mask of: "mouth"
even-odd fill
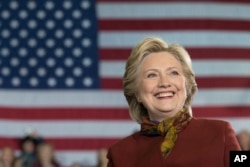
[[[172,98],[175,94],[175,92],[169,91],[167,92],[160,92],[155,94],[155,97],[159,99],[161,99]]]

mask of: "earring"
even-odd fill
[[[137,101],[140,103],[142,103],[142,100],[139,98],[137,98]]]

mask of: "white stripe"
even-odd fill
[[[250,19],[249,10],[250,12],[250,5],[245,4],[229,3],[205,3],[207,2],[199,3],[190,2],[186,3],[177,3],[173,2],[159,3],[155,2],[151,3],[142,2],[144,3],[118,3],[112,2],[110,3],[106,2],[98,3],[97,8],[98,13],[98,17],[102,19],[156,19],[160,18],[164,19],[169,18],[198,18],[229,19],[246,20]]]
[[[249,130],[250,132],[250,118],[245,118],[241,117],[243,118],[220,118],[221,119],[219,120],[224,120],[229,122],[232,126],[236,133],[237,133],[243,130]],[[214,119],[219,119],[219,118],[211,118]],[[237,112],[236,110],[235,112]]]
[[[110,90],[96,92],[96,91],[90,92],[92,91],[46,91],[14,91],[0,90],[0,106],[17,107],[52,107],[72,107],[76,106],[81,107],[93,107],[101,109],[107,107],[114,107],[118,108],[120,107],[127,108],[127,103],[123,95],[123,92],[119,90],[109,91]],[[250,105],[250,89],[200,89],[194,100],[194,106],[209,106],[220,105],[224,106],[245,105]]]
[[[246,4],[234,3],[208,3],[204,2],[200,3],[190,2],[186,3],[182,2],[181,3],[169,2],[156,3],[156,2],[149,3],[145,2],[139,3],[127,3],[104,2],[102,3],[98,3],[97,8],[98,17],[102,19],[159,19],[188,18],[202,18],[225,19],[250,20],[250,5]]]
[[[132,48],[140,41],[144,38],[153,36],[160,37],[169,43],[177,43],[182,45],[186,47],[231,47],[238,48],[250,47],[250,32],[236,31],[101,31],[99,34],[99,42],[101,48]]]
[[[49,108],[58,107],[88,107],[103,108],[113,106],[118,107],[122,107],[127,106],[126,100],[121,91],[114,91],[110,90],[106,91],[100,90],[72,90],[68,91],[62,90],[53,90],[55,91],[47,90],[49,91],[39,90],[32,91],[30,90],[24,90],[26,91],[21,90],[17,91],[13,90],[0,90],[0,106],[8,106],[39,107],[51,107]]]
[[[244,60],[193,60],[192,62],[193,68],[195,72],[196,77],[203,76],[203,77],[210,76],[238,76],[236,77],[243,76],[250,76],[250,61]],[[123,74],[125,70],[125,61],[101,61],[100,66],[100,76],[106,78],[104,77],[111,78],[122,78]]]
[[[227,60],[223,59],[225,60],[197,60],[193,61],[193,67],[196,74],[196,76],[205,76],[203,77],[210,76],[238,76],[236,77],[242,76],[249,77],[250,75],[250,60]]]
[[[84,166],[92,167],[97,166],[97,154],[98,150],[80,150],[82,151],[76,150],[69,150],[65,151],[59,150],[61,151],[56,150],[56,147],[55,149],[55,159],[61,166],[66,167],[70,167],[72,164],[76,163],[81,164],[79,165],[86,167]],[[20,152],[21,151],[17,150],[15,152],[16,157],[20,156]]]
[[[97,166],[97,151],[92,151],[94,150],[89,151],[87,150],[79,151],[75,151],[71,150],[73,151],[56,151],[56,159],[61,165],[70,167],[73,163],[78,163],[84,166]]]
[[[127,62],[123,61],[100,61],[99,69],[99,73],[101,78],[122,78],[124,74],[125,70],[125,63]]]
[[[244,105],[249,106],[250,102],[250,89],[207,89],[200,89],[194,99],[194,106],[221,106],[226,105],[230,106],[239,105]]]
[[[106,121],[87,120],[81,121],[59,121],[51,120],[53,121],[37,120],[36,121],[30,120],[21,120],[23,121],[17,120],[0,120],[0,136],[17,137],[24,136],[26,129],[35,129],[45,138],[52,138],[57,137],[68,138],[73,137],[77,138],[82,137],[90,138],[88,137],[101,138],[118,138],[123,137],[132,133],[139,128],[139,125],[133,121],[126,120],[120,121],[114,121],[110,120]]]

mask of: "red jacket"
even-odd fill
[[[163,136],[145,136],[139,133],[139,132],[125,138],[112,146],[109,150],[108,154],[109,162],[108,167],[229,167],[229,150],[241,150],[237,140],[234,132],[230,124],[226,122],[217,120],[213,120],[199,119],[193,118],[184,130],[180,132],[176,141],[174,148],[166,159],[163,158],[160,151],[160,146],[163,140]]]

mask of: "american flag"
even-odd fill
[[[0,148],[7,145],[18,149],[17,139],[23,136],[25,131],[30,128],[35,129],[48,141],[55,145],[58,160],[66,167],[74,162],[96,165],[96,150],[103,147],[108,147],[115,142],[139,129],[138,125],[129,118],[128,107],[122,92],[122,77],[126,60],[133,46],[142,39],[149,36],[155,36],[160,37],[170,43],[178,43],[186,47],[191,56],[199,90],[193,103],[193,116],[220,119],[230,121],[236,132],[245,129],[250,129],[250,0],[207,0],[203,1],[191,0],[185,1],[163,0],[74,0],[0,0],[0,7]]]

